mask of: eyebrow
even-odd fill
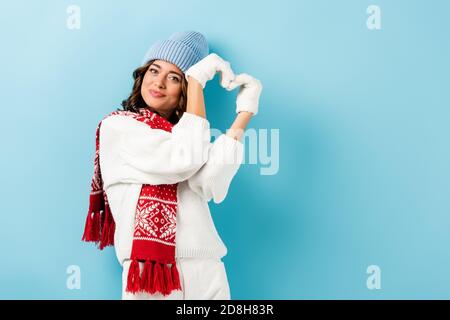
[[[173,71],[168,72],[171,73],[173,73],[181,77],[182,79],[182,75],[177,72]],[[155,66],[161,69],[161,66],[155,63],[153,63],[152,66]]]

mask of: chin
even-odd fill
[[[161,110],[162,105],[160,101],[156,101],[155,99],[149,98],[145,99],[144,97],[144,103],[145,101],[146,105],[151,107],[157,111]]]
[[[161,114],[162,115],[167,113],[167,109],[166,111],[163,107],[162,109],[161,106],[157,104],[155,104],[150,101],[150,103],[146,102],[147,106],[151,107],[153,110]]]

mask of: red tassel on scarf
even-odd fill
[[[84,234],[83,235],[82,240],[88,242],[96,242],[100,240],[100,222],[101,218],[99,210],[94,212],[89,212],[86,219],[85,226]]]
[[[103,195],[100,191],[99,193],[90,194],[90,199],[88,212],[85,224],[84,234],[83,235],[82,240],[88,242],[96,242],[100,240],[101,224],[101,215],[100,211],[104,209]]]
[[[154,268],[154,272],[153,276],[154,286],[155,292],[161,292],[161,294],[164,290],[163,276],[162,271],[161,264],[157,262],[156,261]]]
[[[86,242],[96,242],[100,250],[103,250],[105,246],[114,245],[114,240],[115,224],[108,202],[105,203],[103,192],[98,192],[100,193],[91,194],[88,214],[86,219],[84,232],[83,235],[82,240]]]
[[[102,217],[104,221],[102,225],[101,233],[101,237],[99,245],[99,249],[101,250],[105,247],[107,246],[114,245],[114,244],[115,222],[112,216],[110,208],[108,203],[106,203],[105,211],[104,212],[103,217]]]
[[[166,288],[165,293],[166,294],[170,294],[170,293],[173,289],[171,274],[171,272],[167,264],[164,264],[163,267],[164,280]]]
[[[172,286],[173,290],[179,290],[183,289],[181,287],[178,270],[177,269],[175,261],[173,264],[172,262],[171,270]]]
[[[129,271],[127,281],[127,287],[126,289],[128,292],[135,293],[139,292],[141,289],[140,276],[140,272],[139,263],[137,259],[133,259],[131,263],[129,269]]]
[[[153,264],[151,260],[146,260],[142,274],[141,281],[141,288],[142,290],[151,294],[155,293],[154,287],[153,284],[154,283],[153,278]]]

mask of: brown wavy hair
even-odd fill
[[[161,116],[159,112],[146,104],[141,94],[141,87],[145,74],[150,66],[152,65],[155,60],[151,60],[146,64],[134,70],[133,74],[134,82],[133,88],[131,93],[127,99],[122,101],[121,105],[124,109],[116,109],[118,110],[129,111],[139,113],[138,109],[142,108],[146,108],[156,113]],[[173,124],[176,124],[186,110],[187,96],[187,85],[184,73],[181,82],[181,93],[178,105],[175,110],[167,120]]]

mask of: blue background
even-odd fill
[[[2,119],[0,130],[2,141],[0,223],[0,299],[121,299],[121,270],[112,247],[102,252],[80,241],[86,215],[93,165],[95,129],[98,122],[129,95],[132,84],[131,75],[152,43],[180,30],[198,30],[208,38],[211,50],[229,61],[236,73],[247,72],[260,79],[264,85],[259,114],[251,121],[249,129],[280,129],[279,171],[274,175],[260,175],[261,164],[244,164],[233,181],[226,200],[218,205],[209,203],[216,226],[228,249],[225,261],[233,299],[450,299],[450,200],[449,95],[450,53],[448,16],[450,5],[448,1],[316,1],[237,1],[213,2],[197,1],[53,1],[1,1],[0,35],[3,43],[0,51]],[[207,115],[212,127],[225,131],[233,121],[236,90],[231,94],[220,88],[217,78],[206,89]],[[81,8],[81,30],[66,28],[67,7],[73,3]],[[381,7],[381,30],[368,30],[366,8],[372,4]],[[75,264],[81,268],[81,290],[68,290],[66,268]],[[381,290],[369,290],[366,284],[370,264],[381,268]]]

